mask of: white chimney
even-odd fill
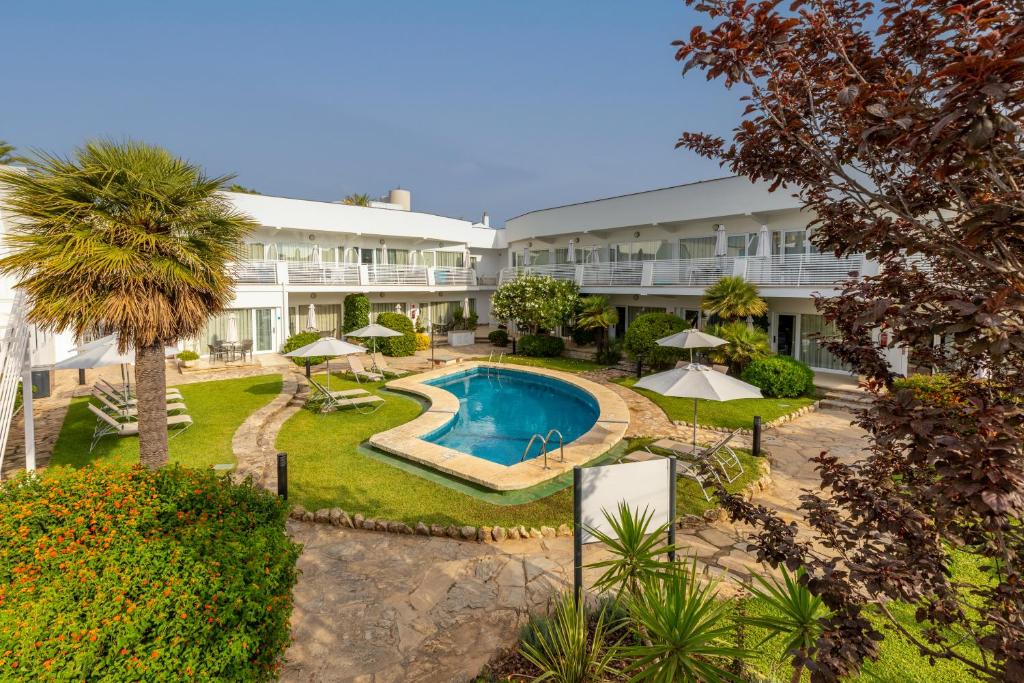
[[[482,216],[481,223],[486,227],[490,227],[489,222],[489,216],[488,212],[485,211]]]
[[[410,211],[411,209],[411,192],[408,190],[398,188],[390,190],[388,197],[388,203],[394,204],[400,206],[403,210]]]

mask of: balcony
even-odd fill
[[[366,265],[334,262],[316,263],[301,261],[271,261],[249,260],[236,263],[230,266],[237,284],[271,284],[351,287],[355,288],[380,286],[419,289],[438,287],[472,287],[481,284],[474,269],[459,267],[431,267],[419,265],[377,264]],[[496,279],[491,275],[492,282]]]
[[[761,257],[718,257],[706,258],[615,262],[591,264],[554,264],[502,269],[498,282],[505,282],[523,274],[547,275],[558,279],[575,281],[582,289],[595,288],[642,287],[649,288],[705,288],[725,276],[740,276],[763,288],[783,287],[796,288],[820,286],[833,286],[849,278],[852,272],[856,278],[864,273],[865,260],[862,255],[837,258],[829,254],[795,254]]]

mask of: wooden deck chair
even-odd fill
[[[98,442],[105,436],[112,434],[119,436],[137,436],[139,432],[139,423],[136,421],[120,422],[90,403],[87,408],[98,418],[96,424],[89,451],[92,452]],[[173,438],[183,432],[193,423],[191,417],[185,413],[177,415],[167,415],[167,421],[168,427],[178,427],[177,431],[169,438]]]
[[[129,419],[134,420],[137,416],[137,408],[133,406],[118,405],[113,403],[100,391],[94,390],[92,394],[102,405],[101,408],[113,416],[120,419]],[[168,414],[184,413],[188,407],[182,402],[168,402],[166,408]]]
[[[349,355],[347,358],[350,369],[359,382],[361,377],[371,381],[379,381],[384,379],[384,376],[378,373],[367,371],[363,365],[361,360],[355,356]]]

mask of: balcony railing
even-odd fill
[[[288,283],[293,284],[341,285],[359,285],[359,264],[348,264],[328,263],[320,264],[301,262],[287,262]]]
[[[502,269],[498,282],[504,282],[524,274],[544,275],[564,280],[573,280],[582,287],[687,287],[704,288],[716,282],[724,276],[740,276],[762,287],[803,287],[838,284],[852,276],[859,277],[864,273],[865,260],[862,255],[837,258],[829,254],[796,254],[761,257],[716,257],[708,258],[613,262],[592,264],[553,264]]]
[[[476,286],[478,281],[475,269],[460,267],[431,267],[419,265],[382,264],[372,265],[328,262],[320,263],[296,261],[260,261],[252,260],[233,264],[232,271],[238,284],[268,284],[338,286],[390,286],[424,288],[431,287],[459,287]]]
[[[231,266],[233,276],[236,282],[246,284],[277,284],[278,278],[277,262],[272,261],[249,260],[236,263]]]
[[[405,285],[426,286],[428,282],[428,268],[424,266],[408,265],[378,264],[367,266],[369,277],[369,284],[382,285]]]

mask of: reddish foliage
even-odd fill
[[[802,504],[822,543],[838,556],[823,558],[795,539],[795,530],[766,511],[730,497],[729,511],[761,528],[755,541],[764,560],[808,568],[810,586],[834,611],[810,665],[814,681],[832,681],[858,670],[864,659],[876,656],[879,634],[862,616],[863,607],[897,599],[917,603],[926,638],[909,635],[928,656],[959,659],[984,680],[1024,680],[1024,582],[1022,578],[1024,491],[1024,209],[1022,126],[1024,115],[1024,5],[1019,0],[983,1],[965,5],[929,1],[797,0],[786,8],[774,0],[687,0],[714,22],[676,43],[678,60],[745,92],[746,110],[731,143],[707,134],[685,133],[677,145],[720,161],[736,172],[797,194],[814,214],[815,242],[825,252],[866,254],[880,263],[880,274],[848,283],[839,296],[816,302],[841,335],[827,346],[862,375],[877,399],[857,420],[870,434],[870,453],[862,462],[846,466],[824,452],[817,460],[823,492],[807,492]],[[871,337],[881,327],[918,362],[947,375],[959,401],[929,401],[908,389],[894,390],[892,372]],[[990,558],[995,586],[977,589],[981,610],[968,609],[948,572],[948,547]],[[975,636],[979,650],[955,649],[950,624]]]

